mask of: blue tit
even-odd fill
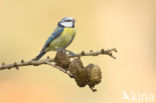
[[[65,50],[72,42],[74,38],[76,33],[75,27],[74,23],[75,25],[75,19],[74,19],[71,17],[66,17],[64,18],[60,21],[59,21],[57,26],[53,33],[52,33],[48,39],[45,43],[42,49],[38,55],[33,59],[31,60],[38,60],[44,55],[48,52],[51,51],[57,51],[58,49]]]

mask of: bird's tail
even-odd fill
[[[32,59],[32,61],[36,61],[40,59],[46,52],[45,51],[41,51],[36,57]]]

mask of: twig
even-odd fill
[[[2,66],[0,66],[0,70],[9,69],[14,68],[14,67],[18,68],[22,66],[27,66],[31,65],[36,66],[44,64],[47,64],[46,61],[53,62],[54,62],[54,59],[41,59],[43,60],[35,61],[25,61],[25,63],[22,59],[21,62],[17,63],[16,62],[12,64],[4,64],[4,62]]]
[[[46,62],[54,62],[54,58],[49,59],[48,57],[47,59],[43,59],[36,61],[28,61],[20,60],[22,61],[18,63],[16,62],[12,63],[14,64],[5,64],[4,61],[0,67],[0,70],[9,69],[16,67],[14,68],[19,69],[19,67],[26,66],[31,66],[29,65],[34,66],[36,66],[44,64],[49,64]],[[71,58],[85,56],[93,56],[104,55],[108,55],[113,58],[115,59],[117,58],[112,55],[112,51],[113,51],[117,52],[116,48],[110,48],[112,49],[108,49],[106,50],[102,49],[99,51],[97,51],[93,52],[92,50],[89,52],[82,51],[81,53],[77,53],[73,56],[68,55],[70,56],[67,57]]]
[[[106,50],[102,49],[99,51],[94,51],[94,53],[91,49],[90,52],[87,52],[83,51],[80,53],[75,54],[74,57],[88,56],[93,56],[104,55],[108,55],[112,57],[114,59],[116,59],[116,57],[112,55],[112,51],[117,52],[116,48],[111,48]],[[73,56],[69,56],[70,58]]]
[[[58,69],[59,70],[63,72],[71,77],[73,77],[73,75],[64,69],[58,66],[55,66],[57,65],[50,63],[52,62],[46,61],[46,65],[47,64],[53,67]]]

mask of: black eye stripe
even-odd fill
[[[64,20],[68,22],[73,21],[71,20]]]

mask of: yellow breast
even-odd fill
[[[53,50],[57,50],[55,49],[60,48],[66,46],[70,41],[75,34],[76,32],[77,31],[73,28],[64,28],[64,30],[59,37],[54,40],[50,43],[50,48],[48,49]]]

